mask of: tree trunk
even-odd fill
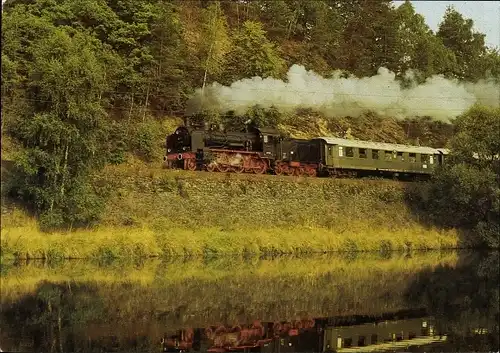
[[[240,21],[239,12],[239,4],[240,3],[236,2],[236,6],[237,18],[237,25],[239,26]]]
[[[62,173],[61,188],[61,197],[65,196],[64,195],[65,187],[65,174],[67,170],[67,166],[69,147],[69,142],[66,146],[65,153],[63,169]]]
[[[128,121],[130,121],[132,114],[134,102],[134,94],[132,91],[132,97],[131,104],[129,112]]]
[[[211,58],[211,54],[214,43],[212,42],[210,46],[207,58],[205,65],[204,75],[202,87],[202,101],[201,105],[203,108],[204,95],[204,91],[206,84],[208,68],[209,61]]]
[[[147,89],[145,102],[143,110],[143,122],[145,121],[145,117],[148,104],[149,94],[149,84],[147,88]]]

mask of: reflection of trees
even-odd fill
[[[404,299],[404,293],[417,270],[440,262],[456,264],[456,256],[435,257],[426,255],[409,259],[394,257],[387,260],[362,259],[353,261],[309,260],[270,261],[258,266],[242,264],[230,267],[225,262],[220,266],[194,266],[191,262],[184,265],[155,266],[143,272],[135,272],[129,268],[118,271],[130,276],[117,281],[118,272],[112,272],[108,269],[73,266],[66,276],[54,276],[52,280],[29,288],[14,285],[12,279],[18,277],[20,269],[13,268],[5,283],[10,283],[10,296],[2,298],[3,311],[0,315],[3,328],[1,335],[13,335],[14,346],[20,346],[22,339],[35,340],[28,350],[54,351],[80,349],[91,351],[116,347],[158,347],[162,338],[169,336],[169,332],[189,328],[206,328],[211,325],[231,327],[251,323],[254,319],[272,323],[282,322],[284,331],[296,332],[284,323],[307,318],[357,315],[378,316],[384,313],[421,307],[419,303],[408,305]],[[36,271],[26,267],[25,282],[40,283],[32,278]],[[64,280],[77,277],[82,272],[92,274],[71,282]],[[137,278],[146,280],[133,282]]]
[[[27,295],[13,305],[3,305],[2,316],[2,326],[13,328],[8,331],[10,339],[21,344],[27,339],[33,338],[33,348],[50,352],[74,351],[76,347],[74,338],[82,333],[77,330],[78,325],[102,319],[105,315],[101,299],[92,289],[85,286],[72,284],[54,284],[46,282],[41,284],[35,294],[31,296]],[[74,292],[79,293],[74,296]],[[22,330],[17,329],[22,326]]]
[[[499,322],[500,318],[499,309],[499,253],[495,252],[490,254],[466,258],[456,269],[448,266],[441,266],[433,270],[421,271],[415,281],[408,289],[406,296],[408,303],[422,303],[428,308],[429,314],[435,316],[440,325],[439,330],[449,333],[449,351],[455,351],[459,349],[469,351],[490,351],[499,349]]]

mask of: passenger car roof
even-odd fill
[[[332,137],[317,137],[314,139],[320,139],[324,141],[328,144],[337,145],[348,147],[352,147],[372,149],[392,151],[405,152],[412,153],[435,154],[448,154],[446,149],[437,149],[429,147],[423,146],[413,146],[409,145],[374,142],[368,141],[347,139]]]

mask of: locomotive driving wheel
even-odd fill
[[[185,160],[185,169],[192,171],[195,171],[197,166],[196,164],[196,160],[191,158]]]
[[[245,170],[244,166],[241,164],[237,165],[233,165],[232,167],[232,170],[236,173],[240,174],[241,173]]]
[[[283,167],[278,163],[277,163],[274,168],[274,171],[276,175],[282,175],[283,173]]]
[[[316,170],[312,167],[308,166],[307,168],[306,166],[306,174],[310,177],[315,177],[316,175]]]
[[[214,162],[210,162],[210,163],[206,165],[206,168],[208,172],[214,172],[216,168],[216,164]]]
[[[224,153],[222,153],[218,159],[217,168],[218,171],[223,173],[228,172],[230,168],[229,163],[229,156],[228,156]]]
[[[224,173],[229,171],[229,166],[227,165],[221,164],[217,164],[217,170],[220,172]]]
[[[255,174],[263,174],[265,173],[267,169],[267,165],[265,161],[263,160],[257,160],[255,164],[255,166],[253,170]]]

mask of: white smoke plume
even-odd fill
[[[420,85],[414,84],[404,90],[396,79],[394,73],[385,68],[380,68],[375,76],[363,78],[349,77],[344,79],[339,71],[335,72],[331,78],[325,78],[299,65],[293,65],[288,72],[286,81],[269,78],[254,77],[233,82],[229,87],[220,85],[216,82],[206,86],[203,93],[201,88],[196,90],[195,94],[188,103],[188,115],[204,109],[214,110],[223,113],[233,110],[237,114],[242,114],[249,108],[256,105],[266,108],[275,107],[282,111],[293,111],[299,108],[310,108],[329,116],[356,116],[368,110],[375,112],[381,115],[400,118],[420,116],[429,116],[437,120],[448,122],[453,118],[463,113],[476,103],[496,107],[500,106],[500,86],[492,80],[484,80],[477,83],[462,83],[456,80],[446,79],[442,76],[432,76]],[[407,78],[411,79],[413,74],[409,73]]]

